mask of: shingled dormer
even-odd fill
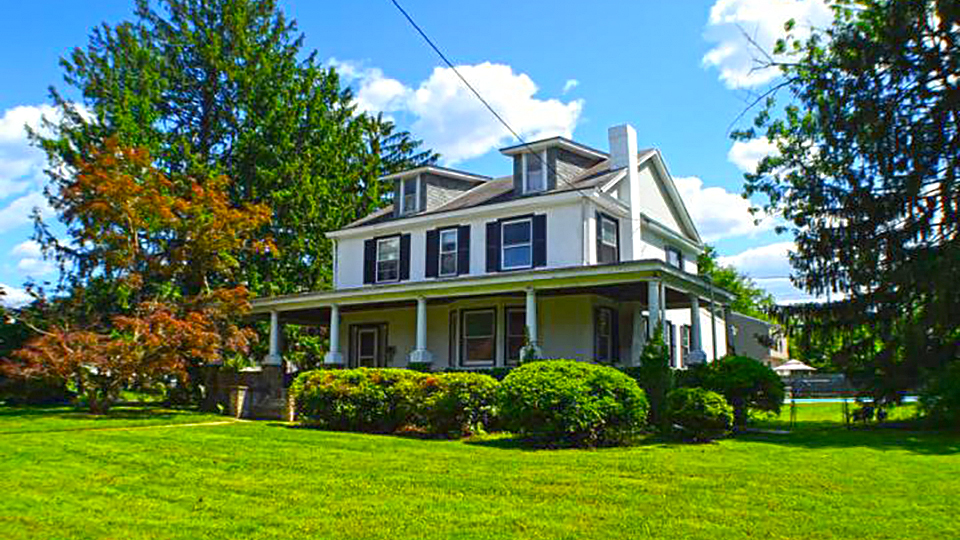
[[[501,149],[501,154],[513,157],[513,171],[514,193],[518,195],[528,195],[552,191],[564,186],[564,182],[578,177],[585,171],[609,157],[606,153],[561,137],[554,137],[549,139],[545,139]]]
[[[382,180],[393,181],[394,199],[393,212],[395,217],[414,215],[432,210],[441,206],[458,196],[484,182],[489,181],[490,177],[473,174],[437,166],[425,166],[383,177]]]

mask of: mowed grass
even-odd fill
[[[956,506],[960,485],[960,437],[946,434],[892,429],[846,429],[841,425],[838,405],[801,405],[798,424],[790,435],[750,434],[708,445],[683,445],[649,440],[634,447],[597,450],[529,450],[502,436],[473,441],[443,441],[294,429],[275,422],[236,422],[203,426],[147,427],[143,418],[136,418],[132,429],[76,429],[91,426],[124,428],[132,419],[121,417],[94,420],[57,410],[0,409],[0,537],[7,538],[662,538],[858,538],[960,538]],[[159,423],[219,421],[224,418],[179,412]],[[771,428],[789,427],[789,410],[780,419],[760,423]]]

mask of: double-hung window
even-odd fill
[[[458,255],[458,229],[447,229],[439,231],[439,276],[456,276],[458,271],[457,265]]]
[[[530,218],[524,218],[503,222],[501,226],[502,248],[501,262],[503,270],[523,269],[532,267],[532,222]]]
[[[419,175],[411,178],[407,178],[401,181],[400,186],[400,214],[408,214],[418,211],[419,191]]]
[[[496,349],[496,311],[492,309],[481,309],[477,310],[463,310],[462,315],[462,339],[461,364],[466,367],[475,366],[491,366],[495,363]]]
[[[518,307],[508,307],[505,311],[506,326],[505,331],[506,349],[505,362],[509,365],[515,365],[520,360],[522,349],[525,344],[527,339],[526,332],[526,312],[524,308]]]
[[[523,187],[524,193],[532,193],[544,191],[546,188],[546,151],[523,154],[523,172]]]
[[[668,245],[665,249],[666,256],[666,260],[667,264],[675,267],[679,269],[683,270],[683,256],[680,250],[676,248]]]
[[[685,364],[688,360],[689,354],[691,350],[691,325],[682,325],[681,328],[680,338],[681,352],[681,359]]]
[[[595,357],[597,361],[604,362],[608,362],[612,360],[615,346],[613,337],[614,315],[614,311],[610,308],[602,307],[596,309],[595,332]]]
[[[598,260],[601,263],[619,262],[618,243],[618,221],[603,214],[599,214],[598,230],[599,244]]]
[[[377,239],[376,254],[376,283],[399,281],[400,252],[400,236]]]

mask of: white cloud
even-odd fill
[[[5,294],[0,296],[0,304],[12,308],[17,308],[29,303],[34,299],[23,289],[10,286],[0,283],[0,288]]]
[[[45,157],[42,151],[30,145],[25,127],[29,126],[34,129],[40,129],[43,116],[53,119],[57,118],[56,110],[47,104],[39,106],[20,106],[8,109],[0,117],[0,200],[20,194],[30,189],[42,185],[45,180],[43,173]]]
[[[16,267],[23,275],[33,278],[38,278],[56,271],[56,265],[51,261],[45,260],[43,256],[40,244],[32,240],[27,240],[14,247],[10,252],[13,257],[19,257]]]
[[[459,79],[451,68],[436,67],[429,77],[414,88],[386,76],[380,69],[363,67],[353,62],[332,59],[327,62],[336,68],[345,80],[354,82],[358,106],[361,110],[410,115],[412,132],[429,147],[440,152],[445,163],[452,164],[480,155],[511,142],[512,136]],[[537,139],[556,135],[571,136],[583,107],[583,100],[561,101],[557,99],[540,99],[535,96],[539,88],[528,75],[514,72],[508,65],[485,62],[480,64],[456,66],[458,70],[519,135],[526,139]]]
[[[758,225],[754,225],[754,216],[749,213],[750,203],[740,195],[716,186],[706,187],[699,177],[675,177],[674,179],[685,205],[692,217],[705,241],[712,242],[720,239],[753,234],[771,229],[771,220],[765,219]]]
[[[754,48],[743,34],[748,34],[765,52],[772,53],[776,40],[784,36],[784,23],[792,18],[797,22],[792,34],[801,39],[809,35],[811,27],[824,27],[832,21],[832,13],[823,0],[717,0],[711,8],[704,34],[705,39],[713,44],[702,60],[704,66],[717,68],[722,82],[729,88],[743,88],[754,87],[768,82],[780,75],[776,69],[758,70],[755,60],[762,54]]]
[[[720,257],[718,261],[720,264],[732,266],[753,279],[760,286],[772,294],[778,303],[783,304],[817,301],[824,300],[810,295],[794,286],[789,279],[792,269],[789,262],[789,253],[796,249],[795,243],[791,241],[784,241],[748,249],[732,256]]]
[[[576,79],[568,79],[564,84],[562,91],[562,94],[565,94],[579,86],[579,81]]]
[[[760,137],[747,141],[735,141],[728,153],[728,160],[738,167],[742,171],[746,173],[755,173],[757,166],[763,158],[777,153],[777,147],[765,137]]]
[[[23,196],[19,197],[0,209],[0,233],[5,233],[16,228],[30,223],[32,214],[35,208],[39,209],[42,217],[49,217],[54,214],[42,192],[38,191],[32,191]]]
[[[11,255],[22,257],[38,258],[42,257],[42,250],[40,244],[33,240],[27,240],[15,246],[11,251]]]

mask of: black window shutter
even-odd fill
[[[500,231],[500,223],[496,221],[486,223],[486,272],[498,272],[500,269],[500,248],[501,244]]]
[[[363,278],[363,284],[375,283],[376,265],[376,239],[369,239],[364,241],[364,255]]]
[[[400,280],[409,280],[410,276],[410,242],[411,238],[410,234],[403,234],[400,238]]]
[[[533,267],[539,267],[546,266],[547,260],[546,220],[546,215],[542,214],[533,216]]]
[[[620,234],[620,224],[619,220],[615,220],[616,228],[615,226],[616,236],[616,247],[615,262],[620,262],[622,259],[621,255]]]
[[[596,214],[596,262],[601,263],[605,262],[603,259],[602,230],[603,221],[601,213],[598,211]]]
[[[433,229],[426,232],[425,261],[425,276],[429,278],[438,276],[439,258],[439,229]]]
[[[600,309],[602,308],[595,307],[593,310],[593,337],[594,343],[593,358],[598,361],[603,360],[600,356],[601,345],[600,336],[600,316],[601,318]]]
[[[556,189],[558,181],[556,168],[557,168],[557,148],[549,148],[547,151],[547,162],[545,165],[547,172],[546,190],[552,191]]]
[[[464,275],[470,273],[470,225],[460,225],[458,231],[457,274]]]

